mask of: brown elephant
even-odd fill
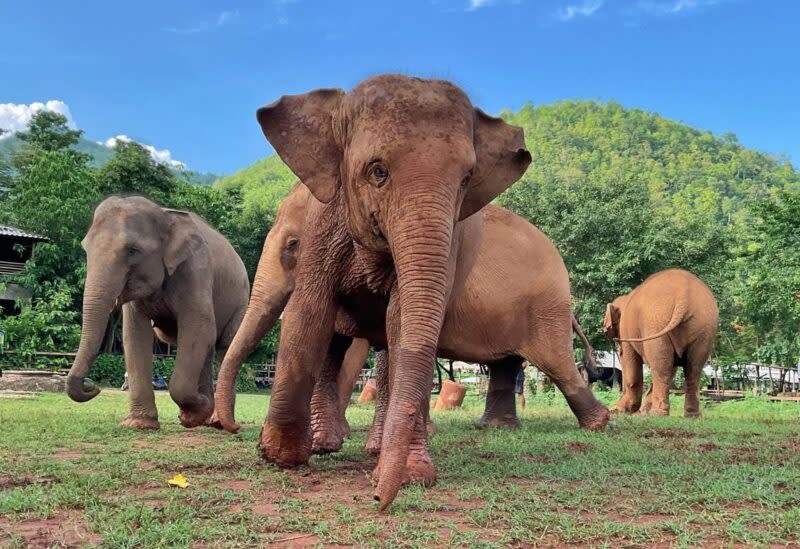
[[[713,294],[706,284],[693,274],[681,269],[668,269],[652,275],[630,293],[617,298],[607,306],[604,322],[605,335],[609,340],[619,342],[619,353],[623,371],[623,395],[612,410],[630,413],[638,412],[653,415],[669,415],[669,392],[677,366],[683,366],[685,376],[685,417],[696,417],[700,416],[699,383],[702,370],[714,345],[718,327],[718,308]],[[649,364],[652,377],[652,385],[642,405],[643,377],[642,363]]]
[[[492,349],[507,347],[523,348],[525,339],[535,332],[550,333],[552,319],[535,317],[522,323],[518,320],[529,316],[528,310],[550,312],[549,299],[569,303],[567,273],[559,254],[546,236],[524,220],[490,204],[485,209],[483,238],[478,241],[477,259],[461,292],[453,296],[445,317],[437,353],[456,359],[482,358],[490,361],[490,387],[483,416],[477,425],[481,427],[518,425],[513,392],[516,360],[498,360]],[[233,422],[233,404],[235,396],[235,380],[242,363],[277,320],[294,287],[295,269],[304,223],[315,223],[305,218],[307,200],[315,200],[303,185],[295,187],[279,208],[277,217],[264,245],[248,310],[219,373],[216,395],[216,409],[220,419],[217,425],[235,433],[240,427]],[[369,346],[365,340],[354,338],[336,379],[337,409],[333,411],[328,404],[334,400],[320,395],[329,391],[316,384],[312,398],[312,453],[323,453],[338,450],[349,430],[345,414],[357,376],[364,364]],[[379,453],[382,427],[388,400],[388,386],[383,382],[387,374],[377,367],[380,393],[376,408],[375,422],[366,448],[369,453]],[[573,363],[562,356],[559,363],[543,363],[543,367],[560,379],[574,381],[564,367],[574,371]],[[591,347],[575,318],[570,315],[570,327],[580,337],[587,355],[591,357]],[[502,317],[513,319],[502,327],[492,326],[493,319]],[[555,329],[551,339],[558,342],[569,335]],[[497,286],[504,283],[505,298],[498,299]],[[569,314],[569,308],[560,307],[560,311]],[[375,364],[385,363],[381,355]],[[339,420],[330,421],[335,414]]]
[[[130,388],[130,412],[123,425],[144,429],[158,429],[159,425],[152,384],[152,350],[154,333],[160,340],[178,345],[175,367],[169,385],[169,393],[181,410],[179,417],[183,426],[192,427],[204,424],[213,411],[212,362],[215,352],[220,360],[238,328],[247,306],[249,283],[244,264],[228,241],[196,214],[162,208],[145,198],[112,196],[104,200],[95,210],[92,224],[82,243],[87,255],[87,275],[84,292],[83,322],[78,352],[67,379],[67,392],[74,401],[83,402],[94,398],[101,390],[86,378],[101,346],[109,315],[116,303],[122,305],[124,353]]]
[[[309,207],[306,237],[297,267],[296,288],[284,311],[276,377],[260,444],[264,458],[284,467],[307,463],[312,449],[310,406],[315,378],[328,388],[351,340],[337,334],[350,334],[387,344],[393,381],[378,467],[376,496],[383,510],[393,501],[404,481],[433,482],[435,470],[429,456],[424,418],[432,382],[432,368],[448,303],[461,289],[475,259],[475,242],[483,236],[483,215],[473,215],[523,174],[530,161],[521,130],[474,108],[464,93],[449,82],[385,75],[367,79],[349,92],[326,90],[284,97],[257,112],[263,133],[283,160],[318,200]],[[583,427],[604,427],[608,413],[576,374],[577,381],[561,387]],[[521,354],[504,347],[491,349],[497,362],[512,354],[533,355],[535,350],[527,347]],[[568,353],[571,345],[544,347],[555,356]],[[563,316],[568,334],[570,313]],[[504,321],[495,319],[495,329]]]

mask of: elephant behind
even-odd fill
[[[239,326],[247,306],[249,283],[244,264],[228,241],[196,214],[163,208],[142,197],[112,196],[101,202],[95,210],[92,224],[82,243],[87,255],[87,276],[84,291],[83,322],[78,352],[67,379],[67,393],[76,402],[86,402],[100,392],[87,378],[102,341],[110,312],[116,304],[122,305],[125,362],[130,386],[130,414],[122,423],[133,428],[157,429],[159,425],[152,384],[152,355],[153,335],[178,347],[175,366],[169,385],[170,395],[180,408],[180,422],[188,428],[203,424],[213,412],[212,361],[215,354],[221,359]]]
[[[620,342],[619,353],[623,371],[623,395],[612,410],[628,413],[638,412],[653,415],[669,415],[669,390],[678,366],[684,367],[686,392],[684,413],[687,418],[700,416],[699,385],[701,373],[714,345],[718,327],[718,307],[713,294],[706,284],[693,274],[681,269],[668,269],[652,275],[630,293],[617,298],[607,306],[604,322],[604,329],[607,339]],[[642,363],[650,365],[652,385],[642,405],[643,377]]]

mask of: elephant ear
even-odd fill
[[[604,333],[611,338],[617,338],[619,335],[615,326],[618,325],[620,314],[619,308],[612,303],[608,303],[607,306],[603,324]]]
[[[334,114],[339,110],[344,93],[342,89],[321,89],[304,94],[283,96],[275,102],[259,109],[257,113],[257,119],[267,140],[271,143],[280,157],[294,173],[310,190],[316,199],[324,203],[330,202],[337,190],[342,152],[335,138],[333,123]]]
[[[476,162],[471,184],[468,189],[461,207],[460,218],[462,220],[478,211],[520,178],[531,162],[531,155],[525,147],[523,128],[510,125],[498,118],[489,116],[479,109],[474,110],[473,134]]]
[[[163,261],[168,274],[172,275],[180,265],[202,250],[206,241],[200,233],[197,226],[189,213],[177,210],[164,209],[168,216],[168,233],[165,245]]]

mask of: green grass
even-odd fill
[[[255,449],[269,397],[241,394],[236,404],[243,431],[235,436],[208,429],[185,430],[176,422],[177,409],[164,392],[158,396],[162,427],[159,432],[136,432],[118,426],[127,411],[127,394],[105,391],[97,399],[79,406],[64,395],[42,394],[23,400],[0,399],[0,546],[25,547],[36,543],[116,547],[186,547],[257,546],[283,540],[283,546],[326,545],[476,547],[579,545],[598,547],[643,546],[749,546],[792,545],[800,541],[800,404],[746,400],[705,406],[703,419],[683,420],[681,399],[674,397],[672,418],[616,417],[606,433],[581,432],[562,398],[530,399],[519,431],[476,431],[471,424],[482,412],[483,400],[469,396],[462,411],[432,413],[439,432],[432,438],[432,454],[440,476],[435,488],[406,487],[387,514],[378,514],[368,477],[375,462],[361,453],[373,407],[354,404],[347,413],[354,433],[340,453],[312,458],[311,466],[285,472],[262,463]],[[191,484],[188,489],[170,488],[165,481],[179,471]],[[609,404],[619,395],[599,393]]]

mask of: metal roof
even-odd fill
[[[0,236],[9,236],[13,237],[44,241],[49,240],[48,238],[31,233],[26,232],[20,229],[13,227],[4,225],[0,225]]]

